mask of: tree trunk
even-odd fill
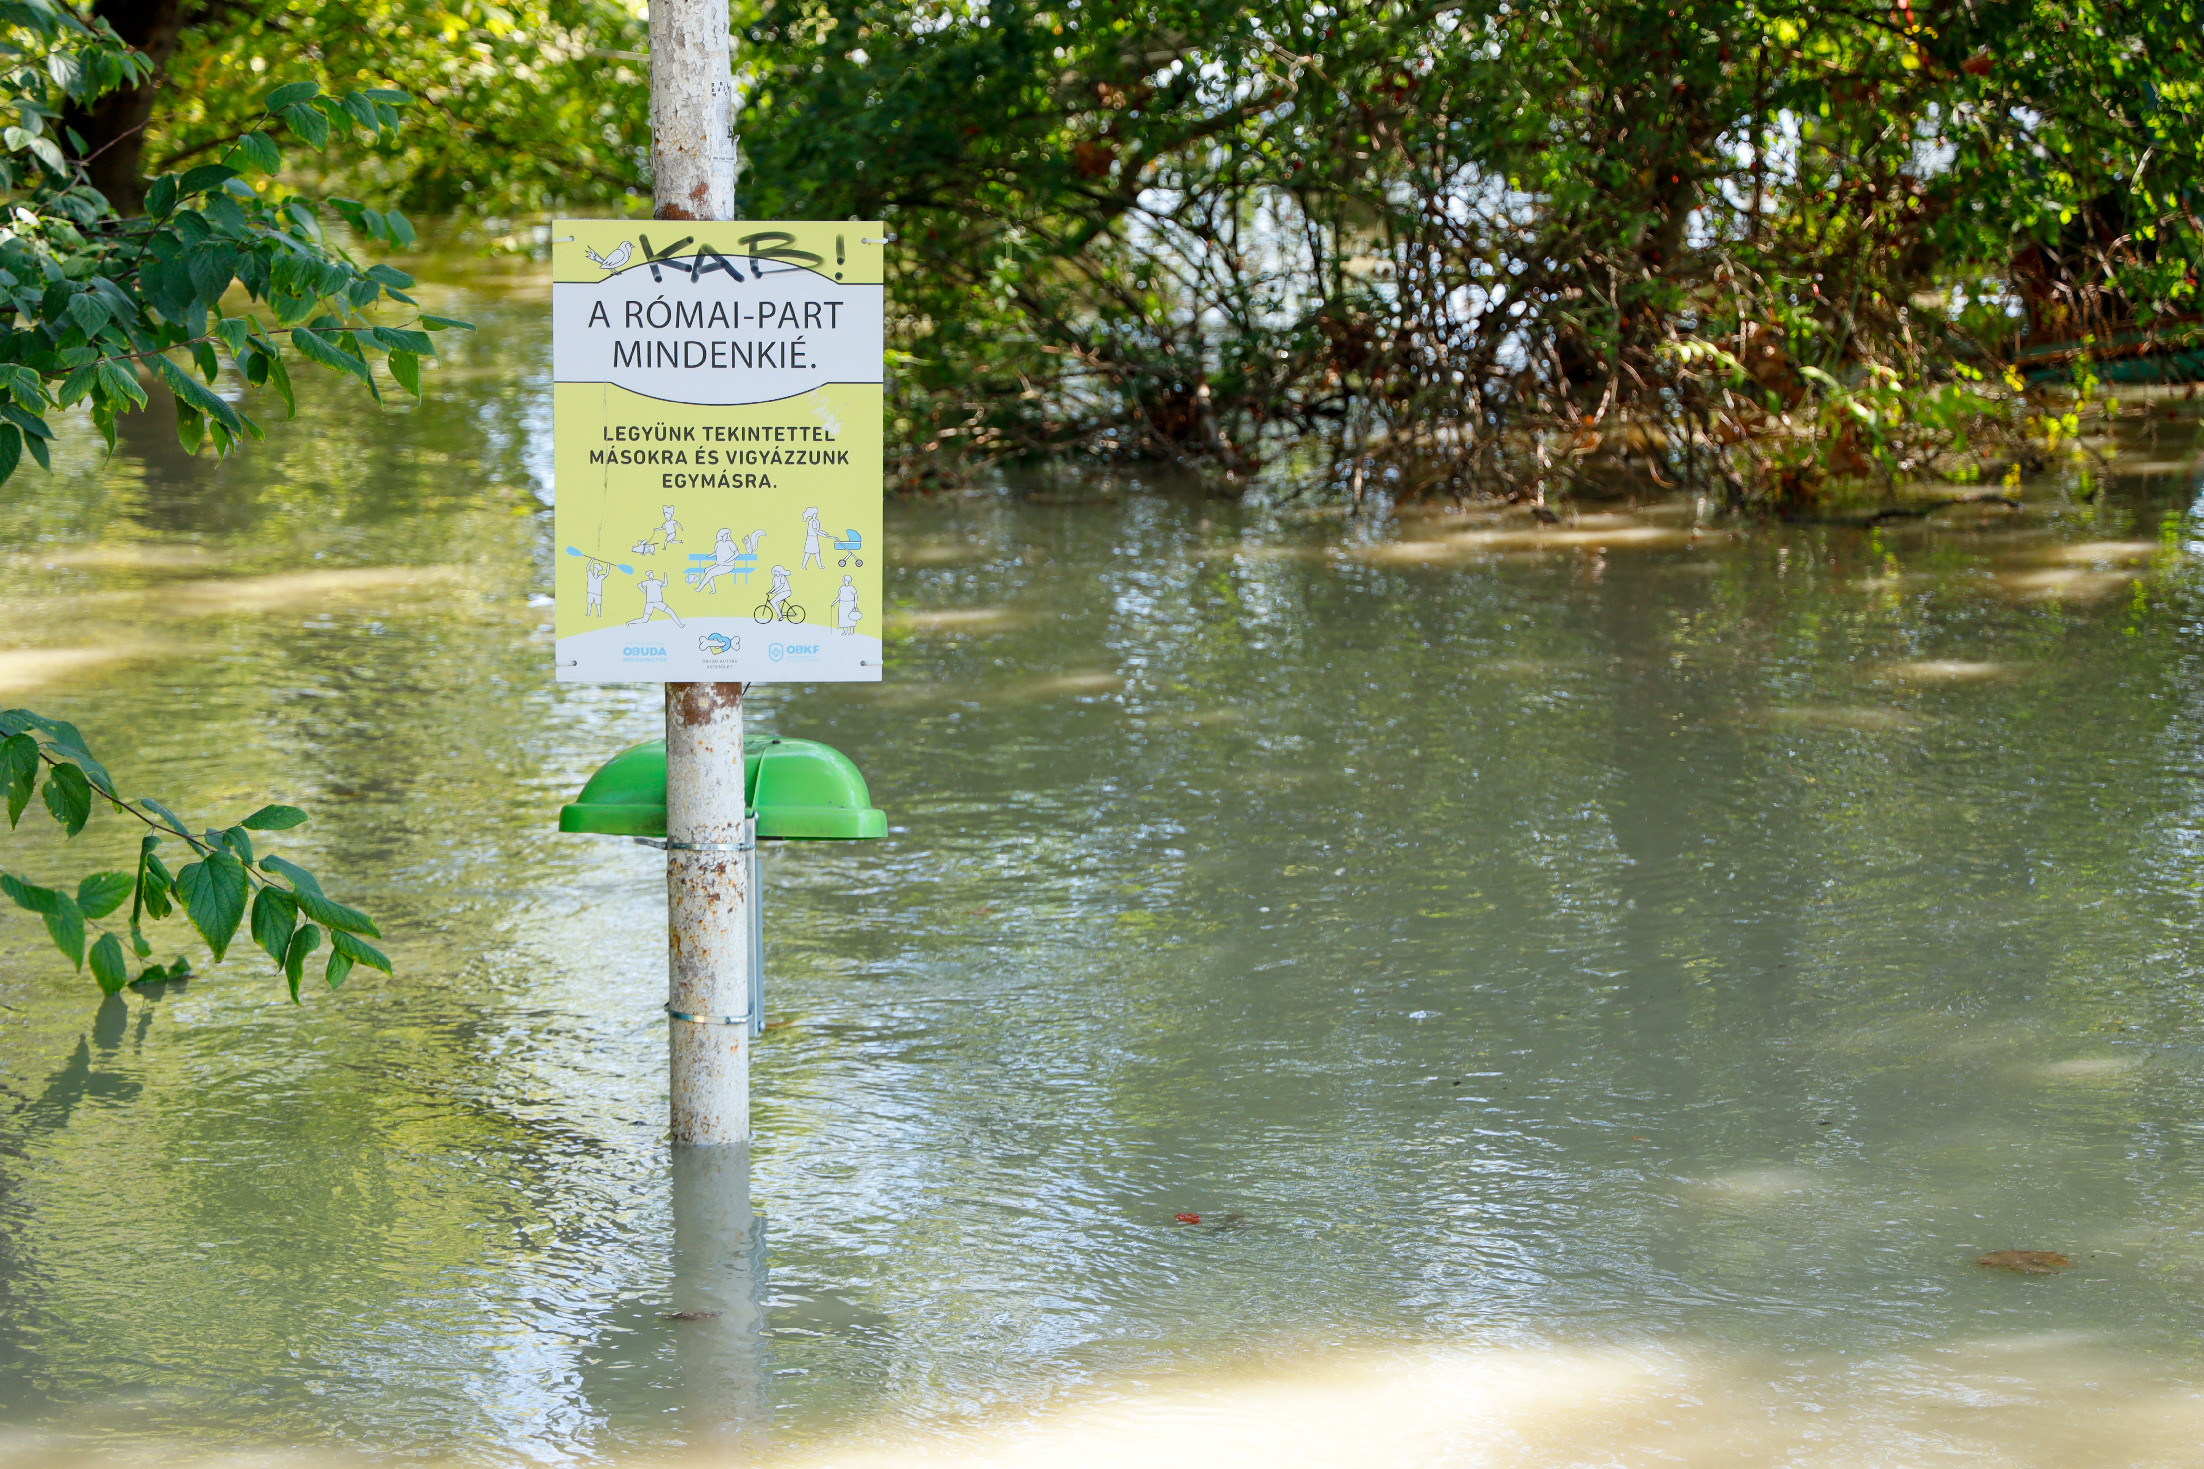
[[[108,22],[123,42],[145,54],[154,64],[154,74],[139,86],[110,92],[87,107],[72,105],[63,114],[63,123],[83,139],[82,159],[89,180],[123,216],[141,213],[145,183],[140,173],[146,126],[169,59],[182,28],[185,0],[97,0],[93,15]]]
[[[749,1078],[753,950],[749,939],[756,867],[739,849],[755,841],[746,813],[741,683],[668,683],[666,694],[671,1140],[677,1145],[735,1145],[749,1142]],[[654,0],[650,7],[652,159],[656,219],[726,221],[733,213],[733,153],[728,119],[732,93],[727,0]]]

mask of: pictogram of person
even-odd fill
[[[592,559],[586,566],[586,615],[600,618],[603,614],[602,604],[604,586],[610,568],[603,562]]]
[[[733,573],[737,567],[738,552],[731,529],[723,528],[718,532],[715,544],[713,561],[688,575],[690,583],[702,590],[716,595],[716,581],[718,577]]]
[[[850,575],[845,575],[835,597],[836,619],[842,635],[854,635],[857,623],[863,617],[858,607],[859,594]]]
[[[781,616],[782,604],[792,595],[791,574],[785,566],[775,564],[771,570],[773,581],[767,600],[770,604],[776,617]]]
[[[650,622],[656,613],[663,612],[679,627],[686,627],[682,621],[663,600],[663,593],[667,583],[653,570],[646,573],[638,585],[644,596],[644,610],[642,616],[631,621],[626,625],[635,626]]]
[[[815,506],[803,511],[805,526],[803,558],[798,569],[808,569],[815,566],[823,570],[822,541],[824,537],[819,517],[820,512]]]

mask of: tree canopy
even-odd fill
[[[428,4],[415,0],[249,0],[187,9],[146,153],[151,167],[171,169],[198,160],[256,124],[245,79],[314,80],[327,92],[390,86],[415,97],[421,125],[324,150],[295,164],[316,186],[416,212],[509,216],[627,201],[634,190],[647,210],[648,104],[647,26],[642,5],[613,0],[524,0],[510,5],[467,0]]]
[[[2036,347],[2183,328],[2195,312],[2200,69],[2194,5],[1985,0],[1814,6],[1758,0],[1593,0],[1573,5],[1405,0],[1343,6],[1180,0],[763,0],[747,19],[746,204],[755,214],[886,215],[900,231],[904,421],[911,458],[1072,451],[1196,462],[1235,475],[1324,443],[1322,482],[1344,490],[1381,475],[1395,494],[1534,486],[1625,468],[1661,481],[1681,471],[1742,496],[1805,496],[1827,477],[1899,478],[1965,462],[1969,433],[2018,454],[2041,412],[2006,377]]]
[[[1822,6],[1782,0],[1379,0],[1351,6],[1203,0],[735,0],[743,210],[752,216],[887,217],[898,230],[893,437],[907,483],[949,480],[1002,457],[1063,454],[1176,462],[1233,487],[1267,475],[1342,494],[1533,493],[1596,481],[1698,482],[1737,499],[1800,503],[1847,479],[1884,485],[2036,460],[2075,417],[2030,385],[2187,340],[2195,315],[2200,74],[2195,4],[2172,0],[1918,0]],[[511,217],[537,211],[636,212],[647,195],[647,37],[640,6],[617,0],[480,2],[100,0],[158,44],[163,6],[174,24],[142,148],[149,169],[192,164],[288,121],[257,122],[245,77],[406,90],[435,124],[335,137],[294,158],[294,178],[382,205]]]

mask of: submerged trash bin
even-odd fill
[[[744,742],[745,801],[748,817],[743,856],[751,895],[750,1035],[762,1035],[762,899],[755,843],[759,841],[868,840],[886,836],[886,813],[872,806],[865,780],[852,761],[833,747],[811,740],[775,737]],[[666,838],[666,748],[663,739],[632,746],[609,761],[588,779],[576,800],[561,808],[559,828],[561,832],[623,836],[661,848]]]

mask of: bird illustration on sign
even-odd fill
[[[594,249],[585,246],[585,253],[590,260],[606,271],[616,271],[624,267],[632,256],[633,241],[624,241],[608,256],[599,256]]]

